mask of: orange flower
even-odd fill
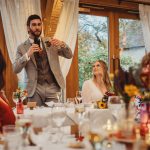
[[[130,97],[134,96],[139,94],[139,90],[136,86],[132,85],[125,85],[125,86],[124,90],[126,94]]]
[[[24,92],[24,96],[27,96],[28,95],[27,90],[22,91]]]
[[[15,91],[14,93],[13,97],[14,95],[14,99],[22,99],[22,100],[26,98],[27,96],[28,95],[26,90],[21,90],[23,89],[20,88],[16,89],[16,93]]]

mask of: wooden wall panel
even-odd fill
[[[5,81],[5,85],[4,89],[7,97],[10,102],[11,106],[15,105],[14,104],[12,100],[12,92],[16,90],[17,86],[17,77],[15,73],[14,75],[12,68],[12,64],[9,58],[9,57],[6,45],[4,33],[2,21],[1,16],[0,14],[0,36],[1,34],[0,39],[0,48],[2,51],[4,57],[6,61],[7,66],[5,71],[4,74]]]
[[[71,67],[67,76],[66,81],[66,97],[69,98],[75,97],[76,93],[77,89],[78,91],[79,86],[78,71],[78,43],[77,41],[76,46],[72,62]]]

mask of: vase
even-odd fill
[[[23,114],[24,112],[24,107],[22,102],[21,99],[19,99],[16,105],[17,114]]]

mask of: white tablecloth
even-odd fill
[[[41,108],[36,108],[32,110],[31,110],[28,108],[24,109],[24,112],[23,117],[26,118],[31,118],[33,124],[36,125],[46,126],[49,122],[50,121],[52,108],[43,107]],[[90,121],[91,122],[96,123],[94,124],[99,123],[101,125],[102,125],[106,124],[109,119],[112,123],[113,122],[115,121],[113,115],[112,115],[110,110],[108,109],[95,109],[88,107],[85,108],[85,112],[84,114],[86,118],[87,116]],[[78,114],[79,113],[75,113],[75,108],[70,107],[72,108],[67,107],[66,110],[67,116],[65,121],[63,125],[66,126],[70,125],[77,124],[79,123]],[[13,111],[16,112],[15,110]],[[17,115],[15,112],[16,115],[17,117]]]
[[[88,107],[86,107],[84,115],[84,117],[88,119],[89,123],[89,124],[94,125],[94,129],[101,129],[98,127],[101,127],[106,124],[109,119],[112,122],[116,121],[114,119],[114,118],[109,109],[95,109]],[[29,108],[24,109],[24,113],[23,117],[26,118],[31,118],[33,124],[37,126],[46,126],[51,123],[51,116],[52,108],[40,107],[42,108],[37,108],[32,110],[28,109]],[[42,145],[42,150],[46,150],[52,149],[57,150],[71,150],[74,148],[70,148],[68,145],[70,141],[69,142],[69,139],[62,143],[57,143],[57,144],[47,140],[47,143],[45,143]],[[64,123],[64,126],[75,124],[78,124],[79,122],[78,113],[75,113],[75,108],[71,107],[66,108],[67,117]],[[122,144],[116,143],[112,143],[112,147],[108,149],[111,150],[121,150],[119,149],[125,150],[125,146]],[[38,149],[38,147],[27,147],[24,149],[29,150],[41,150],[41,149]],[[82,148],[82,150],[89,150],[93,149],[87,144],[85,144],[85,148]],[[107,150],[105,146],[105,149],[101,149],[103,150]],[[69,135],[70,133],[65,132]],[[44,139],[45,140],[44,136],[42,139]],[[16,112],[15,109],[14,112]],[[84,128],[86,128],[85,125]],[[70,130],[68,129],[67,129],[68,131]],[[17,114],[16,115],[17,117]],[[75,142],[75,139],[74,140]]]

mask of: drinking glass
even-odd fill
[[[7,126],[3,126],[3,133],[5,141],[5,145],[8,150],[18,150],[22,145],[22,140],[23,142],[22,138],[19,128],[15,128],[17,127],[14,125],[5,125]]]
[[[39,147],[40,149],[41,150],[43,149],[44,145],[45,145],[49,142],[50,134],[49,136],[49,131],[45,130],[44,132],[44,129],[35,128],[31,128],[30,133],[30,139],[32,142],[33,143]]]
[[[122,115],[124,114],[122,114],[124,109],[123,108],[123,103],[119,96],[109,96],[108,101],[108,107],[114,117],[118,120],[122,117],[124,117]]]
[[[16,121],[16,126],[19,127],[20,127],[21,131],[22,134],[25,135],[26,135],[32,123],[32,120],[29,118],[27,118],[23,117],[25,118],[21,118],[17,120]]]
[[[80,104],[81,102],[82,104],[82,92],[80,91],[76,91],[76,98]]]
[[[61,126],[62,126],[66,118],[66,112],[65,108],[63,104],[58,104],[60,105],[54,105],[56,106],[52,108],[52,120],[57,127],[58,129],[58,134],[59,132],[58,136],[58,140],[55,142],[61,142],[62,134],[61,130]]]
[[[62,101],[62,95],[61,91],[59,92],[57,92],[57,98],[59,103],[63,102]]]
[[[79,131],[79,139],[82,135],[81,130],[81,126],[83,122],[84,118],[84,116],[85,108],[83,103],[79,103],[81,104],[76,104],[75,107],[75,111],[76,111],[78,115],[78,119]]]

